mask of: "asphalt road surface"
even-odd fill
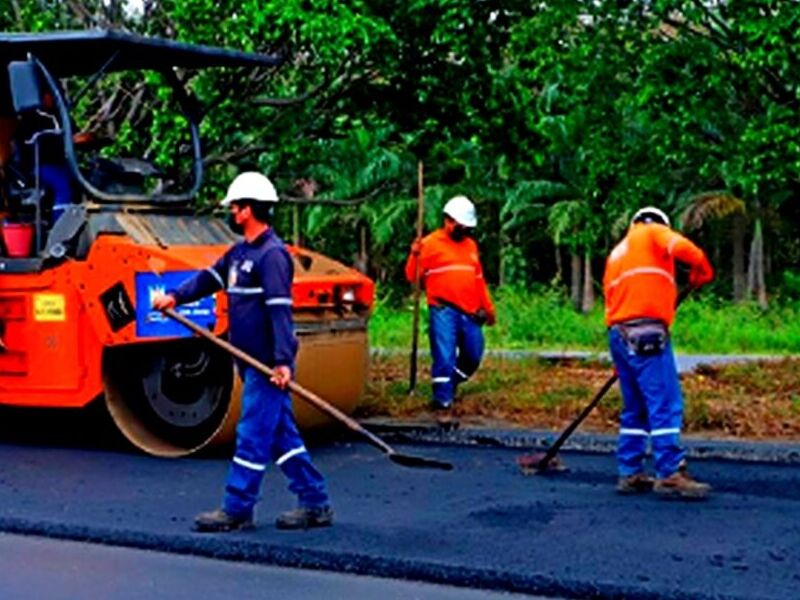
[[[707,503],[668,502],[650,495],[634,498],[617,496],[613,491],[614,463],[612,454],[565,454],[570,471],[558,475],[523,477],[513,461],[520,450],[448,446],[403,446],[399,449],[454,462],[452,473],[397,467],[374,449],[360,444],[336,444],[313,450],[315,460],[329,481],[338,521],[331,529],[283,533],[271,527],[275,513],[291,506],[292,500],[279,473],[269,472],[258,517],[261,526],[253,532],[219,535],[197,534],[189,531],[193,514],[217,506],[228,461],[222,458],[167,460],[114,450],[8,443],[0,446],[0,530],[237,561],[421,581],[467,587],[575,598],[797,599],[800,595],[800,466],[699,459],[691,465],[695,475],[714,484],[717,492]]]
[[[283,568],[76,542],[0,534],[0,596],[5,600],[70,600],[96,598],[104,600],[209,600],[213,599],[238,600],[351,600],[355,598],[379,598],[385,600],[521,600],[527,596],[387,579]]]

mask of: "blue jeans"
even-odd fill
[[[669,341],[660,353],[650,356],[642,356],[630,349],[618,330],[611,328],[609,334],[611,355],[618,374],[623,400],[623,405],[620,417],[620,431],[617,455],[619,476],[629,476],[643,471],[643,464],[648,439],[652,442],[657,477],[663,479],[676,472],[686,453],[680,445],[680,434],[683,412],[683,400],[672,348]]]
[[[434,403],[447,408],[453,403],[456,386],[470,377],[478,369],[484,350],[484,340],[481,328],[476,322],[464,313],[448,306],[431,306],[429,313],[429,335],[433,365],[432,370],[433,396]]]
[[[298,496],[298,504],[303,507],[320,507],[329,505],[324,479],[314,466],[299,434],[293,414],[289,392],[275,387],[264,375],[247,366],[243,372],[243,386],[241,415],[237,427],[236,450],[228,474],[223,502],[225,512],[234,516],[251,516],[258,497],[259,491],[268,462],[272,461],[280,467],[289,481],[289,489]]]

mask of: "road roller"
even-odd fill
[[[184,456],[233,439],[239,406],[240,385],[231,356],[150,307],[153,295],[175,287],[191,274],[212,264],[237,239],[220,218],[197,214],[194,201],[202,185],[203,163],[199,132],[200,111],[186,84],[187,73],[203,68],[275,68],[282,61],[279,57],[143,37],[111,30],[36,34],[0,34],[0,171],[2,178],[2,255],[0,259],[0,406],[80,409],[96,402],[103,403],[117,428],[135,447],[158,456]],[[374,283],[356,270],[305,248],[288,246],[295,264],[293,307],[299,344],[297,381],[349,414],[363,395],[368,360],[367,323],[374,296]],[[81,77],[90,87],[110,72],[156,70],[169,85],[188,129],[191,148],[191,171],[181,186],[163,176],[155,165],[139,158],[102,157],[87,161],[72,122],[71,104],[61,86],[64,78]],[[227,335],[227,300],[222,292],[179,308],[180,312],[221,337]],[[76,194],[66,205],[56,206],[47,185],[54,141],[59,162]],[[295,409],[300,426],[307,429],[329,424],[322,414],[295,399]],[[37,116],[36,129],[24,128],[26,117]],[[28,155],[28,165],[18,155]]]

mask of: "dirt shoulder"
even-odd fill
[[[748,362],[720,365],[700,365],[694,372],[682,374],[681,379],[685,400],[685,434],[707,438],[765,441],[800,441],[800,356],[777,360]],[[488,357],[475,377],[460,388],[453,414],[463,425],[561,430],[589,403],[611,374],[609,366],[603,363],[574,360],[554,362],[540,359],[515,359]],[[410,421],[433,419],[427,405],[430,394],[429,362],[424,357],[420,367],[418,392],[408,396],[408,362],[405,356],[377,356],[372,359],[366,396],[356,415],[361,418],[383,417]],[[618,387],[614,386],[581,427],[584,432],[613,434],[617,432],[621,399]]]

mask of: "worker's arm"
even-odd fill
[[[477,284],[477,289],[480,296],[480,302],[481,310],[485,311],[486,315],[486,324],[490,326],[494,325],[496,321],[496,314],[494,305],[492,300],[485,280],[481,263],[479,260],[476,272]]]
[[[177,305],[189,303],[204,297],[225,288],[225,283],[227,279],[229,256],[227,251],[215,264],[199,272],[183,282],[175,290],[170,290],[164,295],[155,298],[153,302],[153,308],[160,310],[167,308],[173,308]]]
[[[294,333],[292,311],[292,297],[293,263],[285,248],[273,248],[266,253],[261,260],[260,269],[261,280],[264,293],[263,299],[273,335],[273,353],[276,375],[271,380],[281,388],[286,386],[291,378],[291,367],[293,366],[297,349],[297,343]]]
[[[421,239],[415,239],[412,243],[409,255],[405,267],[405,273],[407,281],[414,284],[418,275],[421,280],[423,275],[424,257],[422,257],[423,243]],[[419,262],[419,270],[417,273],[417,265]]]
[[[696,245],[687,238],[677,232],[667,229],[668,234],[663,236],[662,243],[673,260],[686,264],[690,267],[689,280],[690,285],[694,288],[698,288],[712,281],[714,274],[713,269],[705,253]]]

